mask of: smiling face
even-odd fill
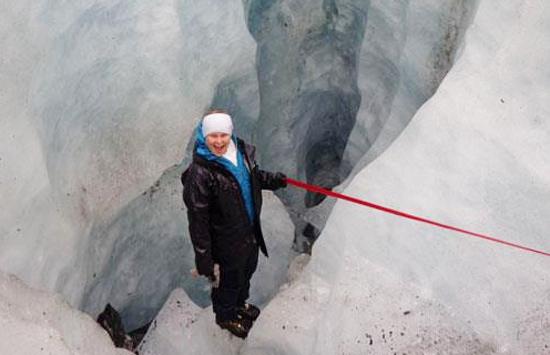
[[[215,132],[207,135],[205,139],[206,144],[209,149],[214,155],[219,156],[223,156],[227,152],[231,138],[230,134],[224,133]]]

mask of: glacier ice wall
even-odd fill
[[[360,67],[358,77],[363,103],[358,114],[357,120],[346,148],[345,159],[357,171],[363,168],[366,164],[356,164],[367,153],[370,161],[383,152],[399,134],[423,103],[432,96],[454,62],[455,56],[461,45],[464,32],[468,27],[477,7],[478,1],[465,0],[463,1],[411,1],[392,6],[382,1],[373,1],[371,5],[372,9],[361,50]],[[341,179],[347,178],[348,170],[342,170]],[[395,29],[391,31],[379,31],[387,27]]]
[[[366,152],[376,143],[374,156],[380,154],[400,132],[420,106],[431,96],[450,67],[464,31],[476,6],[476,1],[391,1],[321,0],[304,2],[290,0],[273,2],[245,0],[248,26],[257,43],[257,67],[261,100],[259,121],[256,130],[257,141],[266,142],[266,149],[261,151],[262,160],[295,177],[330,189],[343,182]],[[295,225],[298,244],[311,242],[322,226],[330,208],[318,208],[311,212],[306,210],[322,202],[322,196],[289,189],[278,194],[289,208]]]
[[[88,315],[73,309],[58,295],[52,295],[48,293],[30,288],[14,276],[0,272],[0,354],[19,354],[32,355],[45,354],[68,355],[131,355],[129,351],[115,348],[105,331]]]
[[[222,4],[205,2],[196,7],[187,1],[136,3],[132,1],[98,2],[83,1],[64,4],[45,2],[2,2],[2,46],[13,50],[7,52],[1,74],[3,79],[2,92],[2,194],[4,202],[13,206],[2,217],[2,245],[0,256],[3,270],[15,273],[31,284],[60,291],[74,304],[79,304],[89,283],[111,256],[112,239],[104,245],[94,245],[94,231],[112,222],[124,207],[154,183],[167,167],[182,161],[186,145],[198,118],[211,101],[219,82],[226,77],[240,77],[253,70],[254,43],[245,26],[240,2],[228,1]]]
[[[550,311],[549,262],[548,257],[465,236],[339,201],[313,250],[312,260],[302,276],[274,299],[264,311],[241,352],[247,354],[422,353],[468,354],[475,353],[544,354],[549,350]],[[353,196],[542,250],[550,251],[549,227],[550,163],[547,152],[550,148],[550,124],[545,118],[550,114],[550,71],[546,64],[550,57],[549,27],[550,7],[545,2],[513,1],[497,4],[483,0],[466,35],[462,53],[436,93],[419,111],[403,132],[385,152],[354,177],[345,192]]]

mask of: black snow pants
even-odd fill
[[[220,263],[220,280],[219,287],[212,289],[211,297],[213,306],[213,310],[217,319],[221,321],[235,319],[237,316],[237,307],[244,305],[249,296],[250,282],[251,278],[257,267],[258,261],[258,247],[255,243],[248,255],[241,260],[234,263]]]

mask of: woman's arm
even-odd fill
[[[210,185],[207,174],[204,172],[201,174],[196,167],[191,167],[187,172],[184,183],[183,199],[187,209],[189,231],[195,254],[195,262],[197,270],[199,274],[210,278],[214,278],[214,263],[212,257],[212,240],[209,229]]]

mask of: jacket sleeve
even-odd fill
[[[211,278],[213,274],[214,263],[212,257],[212,244],[211,235],[209,229],[209,214],[211,189],[209,178],[207,174],[200,174],[196,168],[190,168],[187,172],[184,183],[183,198],[185,204],[187,208],[189,231],[195,254],[195,262],[198,273]]]
[[[256,175],[260,183],[261,189],[274,190],[281,188],[287,187],[286,177],[287,176],[280,172],[275,173],[269,172],[263,170],[257,169]]]
[[[276,190],[287,186],[286,175],[280,172],[274,173],[266,171],[260,169],[255,159],[255,147],[251,145],[244,144],[243,152],[245,153],[246,160],[251,170],[258,181],[261,189],[272,190]]]

